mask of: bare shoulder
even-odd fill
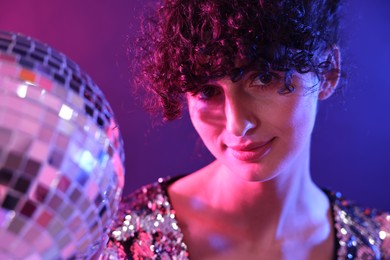
[[[177,196],[191,196],[198,193],[203,190],[208,181],[212,178],[214,174],[220,166],[220,162],[215,161],[202,168],[172,183],[168,188],[169,194],[171,199],[173,199]]]

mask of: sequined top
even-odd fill
[[[123,199],[107,246],[102,254],[101,259],[143,259],[180,260],[189,259],[187,248],[168,195],[167,188],[175,179],[160,179],[155,183],[143,187]],[[336,245],[334,255],[334,259],[390,259],[390,214],[377,211],[373,209],[362,208],[342,198],[340,193],[324,190],[332,206]]]

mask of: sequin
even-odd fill
[[[167,186],[172,181],[168,178],[160,179],[155,183],[144,187],[123,199],[112,231],[110,240],[102,255],[102,259],[163,259],[182,260],[189,259],[187,247],[183,239],[183,234],[180,229],[167,193]],[[338,260],[351,259],[390,259],[390,218],[388,213],[382,213],[373,209],[362,208],[344,199],[339,192],[332,192],[324,190],[331,202],[335,228],[337,245],[335,255]],[[130,230],[130,226],[135,227]]]

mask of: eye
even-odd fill
[[[216,86],[210,85],[206,85],[202,87],[201,88],[201,89],[193,95],[196,96],[200,99],[205,100],[207,100],[219,95],[221,92],[221,90]]]
[[[252,85],[257,85],[264,86],[270,84],[277,76],[276,74],[269,72],[265,73],[256,74],[254,78],[253,77]]]

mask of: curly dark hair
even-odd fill
[[[190,92],[196,93],[207,80],[228,76],[234,81],[239,80],[247,69],[277,70],[285,72],[285,90],[278,92],[282,94],[291,92],[290,84],[292,71],[296,71],[300,73],[313,72],[318,76],[331,69],[330,57],[324,60],[321,55],[338,42],[340,0],[162,0],[158,8],[145,19],[141,35],[137,41],[136,55],[137,69],[136,84],[153,95],[147,98],[149,110],[162,112],[164,119],[169,120],[177,118],[182,110],[183,93]]]

